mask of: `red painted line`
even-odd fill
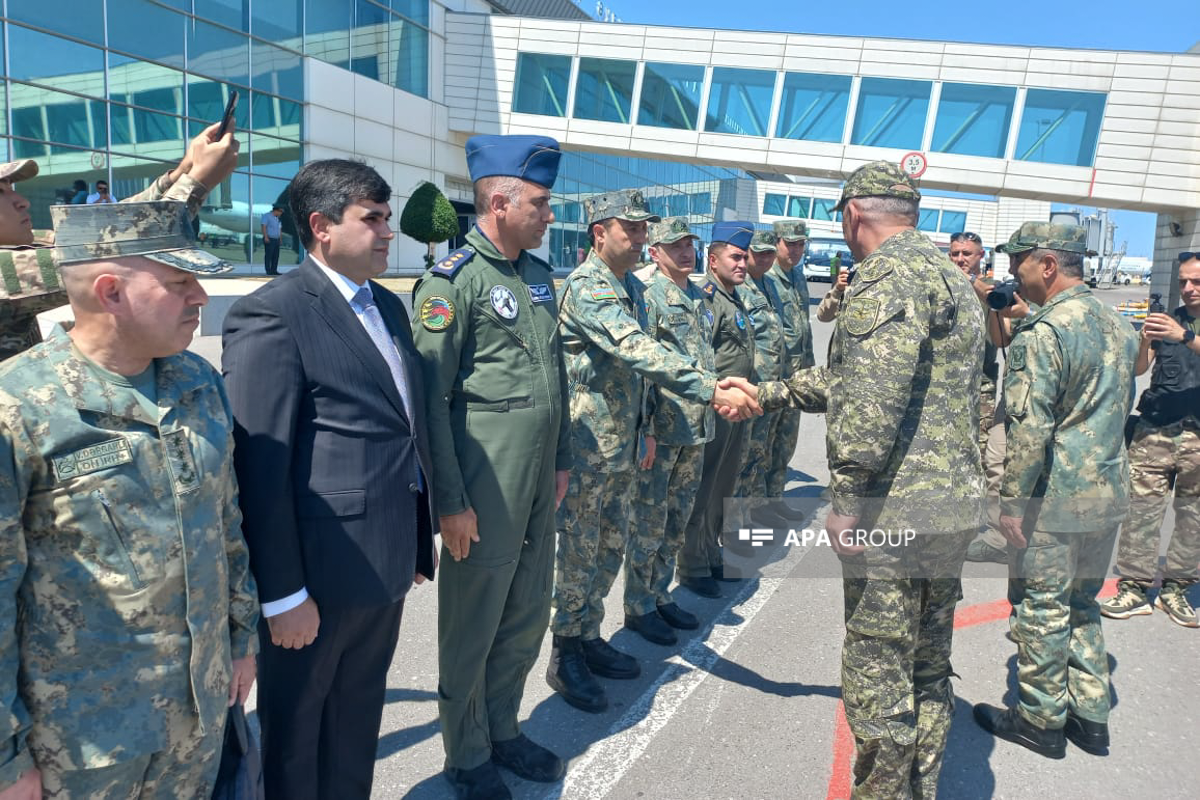
[[[832,771],[825,800],[848,800],[851,794],[852,773],[851,769],[855,748],[854,740],[845,715],[844,705],[840,700],[836,708]],[[1007,599],[1002,599],[956,609],[954,625],[956,630],[1005,619],[1010,615],[1011,607]],[[1106,598],[1116,595],[1117,580],[1113,578],[1105,582],[1098,597]]]
[[[1091,179],[1089,186],[1088,196],[1092,198],[1097,172],[1097,168],[1093,167]]]

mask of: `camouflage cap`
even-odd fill
[[[7,180],[14,183],[34,177],[38,174],[39,170],[38,164],[34,160],[28,159],[0,163],[0,180]]]
[[[775,252],[777,249],[777,244],[778,238],[773,231],[758,230],[753,235],[749,248],[753,252]]]
[[[834,210],[840,211],[850,199],[862,197],[893,197],[920,200],[921,196],[913,181],[897,164],[884,161],[876,161],[864,165],[855,170],[845,181],[840,199]]]
[[[191,217],[184,202],[171,200],[112,204],[70,205],[51,205],[50,210],[55,229],[54,257],[59,266],[97,260],[105,260],[133,256],[143,256],[172,267],[197,274],[211,274],[229,271],[233,265],[198,248]]]
[[[646,205],[644,196],[638,191],[619,191],[593,196],[583,201],[586,217],[586,224],[590,225],[607,219],[614,218],[637,222],[642,221],[660,222],[661,217],[650,212]]]
[[[807,240],[808,236],[807,223],[801,220],[781,220],[773,223],[773,231],[779,239],[789,242],[802,241]]]
[[[658,222],[651,223],[648,228],[648,244],[652,246],[660,244],[671,244],[686,238],[698,239],[697,235],[691,232],[685,217],[670,217]]]
[[[1087,246],[1087,230],[1083,226],[1032,221],[1024,222],[1012,235],[1007,242],[997,245],[995,251],[1010,254],[1019,253],[1041,248],[1092,255]]]

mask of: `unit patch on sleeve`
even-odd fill
[[[449,328],[455,318],[455,309],[453,304],[448,298],[440,296],[430,296],[423,301],[420,307],[418,315],[423,327],[432,332],[440,332]]]

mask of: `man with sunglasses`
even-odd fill
[[[111,195],[107,181],[101,180],[96,182],[96,191],[88,196],[86,200],[86,204],[105,204],[117,202],[117,199]]]
[[[1200,622],[1184,592],[1200,578],[1196,565],[1200,560],[1200,336],[1200,252],[1180,253],[1179,284],[1182,305],[1170,314],[1152,313],[1147,316],[1142,331],[1136,366],[1139,376],[1153,365],[1152,378],[1137,407],[1140,414],[1129,441],[1131,507],[1120,537],[1116,567],[1121,577],[1117,596],[1101,605],[1101,613],[1115,620],[1153,612],[1147,593],[1155,578],[1161,528],[1168,496],[1173,488],[1176,525],[1167,551],[1161,588],[1154,604],[1178,624],[1190,628],[1200,627]]]

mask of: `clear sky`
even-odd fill
[[[1159,0],[1136,3],[1125,0],[1094,0],[1090,2],[1056,2],[1052,0],[1005,0],[1001,2],[963,2],[959,0],[921,0],[917,2],[882,2],[878,0],[837,0],[813,3],[760,0],[604,0],[604,5],[625,22],[632,23],[859,36],[872,36],[1034,46],[1183,53],[1200,41],[1200,5],[1194,0]],[[1110,218],[1118,225],[1116,244],[1129,241],[1129,255],[1151,255],[1156,216],[1146,213],[1115,211]],[[596,0],[576,0],[583,9],[595,14]]]

